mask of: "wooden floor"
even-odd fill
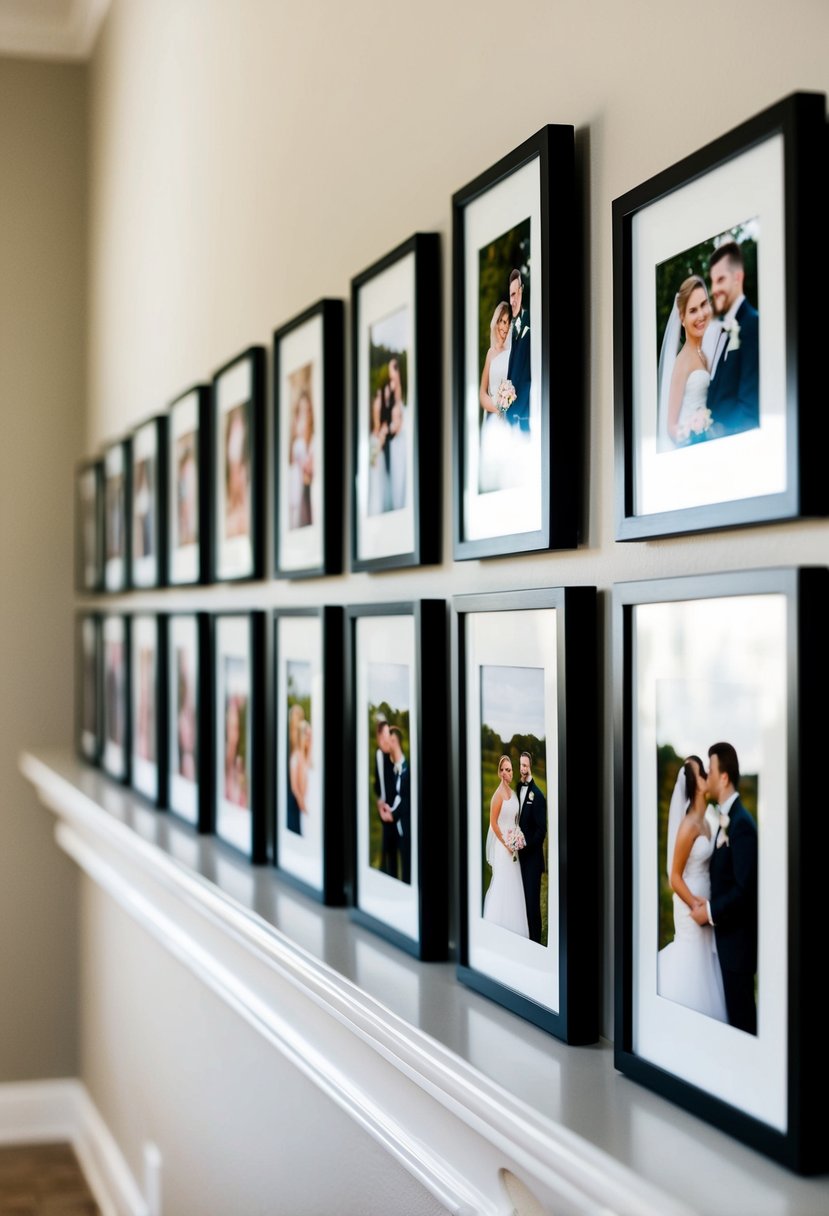
[[[25,1146],[0,1146],[0,1216],[100,1216],[100,1211],[84,1179],[71,1145],[62,1143]]]

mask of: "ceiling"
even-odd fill
[[[83,60],[89,57],[102,22],[111,0],[0,0],[0,55],[71,60]]]

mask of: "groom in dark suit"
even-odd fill
[[[739,245],[732,241],[719,246],[709,260],[709,272],[714,310],[721,315],[723,328],[713,357],[707,403],[714,419],[706,437],[712,439],[759,427],[759,318],[757,310],[749,303],[744,294],[744,264]]]
[[[529,315],[523,307],[523,284],[520,271],[513,268],[509,282],[509,299],[512,317],[511,343],[507,375],[516,392],[516,398],[505,415],[506,421],[527,434],[530,429],[530,392],[531,376]]]
[[[544,842],[547,832],[547,810],[545,797],[532,778],[532,756],[526,751],[521,753],[520,760],[519,807],[518,824],[525,838],[526,844],[519,852],[530,939],[540,943],[542,935],[541,899],[541,881],[544,870]]]
[[[757,871],[758,867],[757,830],[755,820],[743,806],[738,793],[740,775],[737,754],[731,743],[716,743],[709,748],[708,793],[718,801],[720,822],[710,863],[711,901],[700,901],[692,911],[693,919],[700,925],[710,924],[714,926],[718,956],[723,978],[726,1006],[729,1024],[752,1034],[757,1034],[755,991],[755,975],[757,967]]]
[[[389,800],[394,798],[394,768],[390,753],[391,743],[389,723],[383,714],[378,714],[375,721],[377,747],[375,754],[374,786],[377,810],[382,823],[382,837],[380,867],[382,871],[396,878],[398,874],[398,859],[399,845],[398,834],[389,812]]]
[[[402,748],[402,734],[398,726],[391,726],[389,731],[390,737],[390,756],[393,764],[394,780],[394,796],[389,808],[392,823],[399,836],[399,849],[401,861],[401,880],[409,885],[411,881],[411,792],[410,769]]]

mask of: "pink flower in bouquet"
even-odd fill
[[[507,830],[504,837],[507,848],[512,852],[513,863],[518,861],[518,852],[525,847],[526,841],[523,833],[520,828],[516,826]]]
[[[517,394],[513,384],[510,380],[506,379],[501,381],[496,398],[496,404],[500,413],[505,414],[512,404],[515,402]]]

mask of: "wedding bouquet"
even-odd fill
[[[523,833],[520,828],[516,826],[507,830],[504,837],[507,848],[512,852],[512,858],[513,862],[518,862],[518,851],[525,847],[526,841]]]
[[[496,404],[499,412],[504,415],[515,401],[517,394],[513,384],[509,379],[503,379],[499,386],[496,398]]]
[[[713,422],[713,416],[710,409],[705,406],[700,406],[678,430],[677,437],[678,442],[684,442],[691,441],[704,435],[710,428]]]
[[[380,442],[379,437],[375,435],[370,435],[370,450],[369,454],[371,467],[375,466],[378,458],[382,449],[382,445]]]

